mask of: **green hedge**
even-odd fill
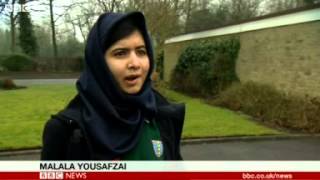
[[[6,69],[2,64],[2,63],[8,56],[9,55],[0,54],[0,72],[2,72],[6,71]]]
[[[238,80],[235,70],[236,62],[240,45],[239,39],[235,38],[230,39],[222,41],[203,41],[192,44],[185,49],[183,51],[173,72],[171,79],[171,83],[172,88],[183,91],[184,92],[193,94],[194,93],[204,95],[214,95],[218,93],[227,87],[233,82]]]
[[[164,74],[164,51],[162,50],[157,54],[156,63],[156,72],[158,72],[161,80],[163,80]]]
[[[36,65],[34,61],[29,56],[22,54],[14,54],[9,56],[2,61],[2,66],[8,70],[11,71],[29,71],[34,70]]]
[[[15,89],[22,88],[17,86],[16,85],[12,79],[0,79],[0,89],[7,89],[5,90]]]
[[[262,122],[275,127],[285,128],[301,132],[320,133],[320,98],[308,97],[309,96],[299,97],[282,92],[281,92],[270,86],[249,82],[242,84],[238,83],[234,84],[219,94],[217,98],[207,101],[211,104],[227,108],[236,111],[241,111],[249,115]]]

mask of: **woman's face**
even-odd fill
[[[125,93],[130,94],[134,94],[138,93],[141,89],[145,81],[150,67],[149,60],[146,49],[143,37],[140,32],[136,30],[128,36],[115,42],[105,53],[105,59],[108,66],[115,79],[119,86]]]

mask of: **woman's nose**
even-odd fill
[[[140,57],[135,53],[137,52],[131,52],[130,54],[128,66],[129,69],[139,69],[141,64],[140,63]]]

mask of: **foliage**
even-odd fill
[[[127,6],[125,9],[126,12],[133,11],[139,11],[143,12],[146,18],[148,29],[154,41],[156,46],[162,48],[165,40],[170,37],[178,34],[182,31],[182,27],[179,21],[179,4],[181,4],[184,2],[172,1],[166,1],[162,0],[156,1],[141,1],[133,0],[133,3],[124,4],[124,7]]]
[[[2,61],[2,64],[7,70],[12,71],[27,71],[34,70],[35,68],[35,64],[31,58],[32,57],[26,56],[28,55],[18,54],[12,54]]]
[[[2,63],[7,57],[7,55],[1,55],[0,53],[0,72],[3,72],[7,70],[5,69],[7,68],[3,67]]]
[[[156,63],[156,72],[160,73],[159,74],[159,78],[162,80],[163,80],[164,72],[164,51],[162,50],[157,54]]]
[[[8,149],[31,148],[40,147],[43,128],[45,121],[49,119],[51,115],[56,113],[67,105],[67,103],[76,95],[75,89],[73,85],[42,85],[40,86],[30,86],[26,89],[13,90],[7,91],[0,91],[0,124],[1,122],[0,131],[0,150]]]
[[[19,12],[20,33],[19,35],[20,45],[24,53],[29,55],[33,57],[38,55],[38,46],[35,35],[34,36],[33,26],[28,12]]]
[[[73,85],[39,85],[37,86],[31,86],[27,89],[8,91],[0,91],[0,145],[0,150],[10,149],[35,148],[41,146],[41,136],[45,122],[50,118],[50,115],[54,114],[65,107],[70,100],[77,94]],[[198,100],[171,91],[163,90],[167,96],[180,102],[182,101],[187,103],[187,107],[185,123],[183,133],[184,138],[206,137],[223,136],[252,135],[279,134],[279,132],[269,129],[250,121],[245,117],[224,109],[210,106]]]
[[[41,44],[41,46],[39,46],[39,51],[38,56],[41,57],[53,57],[52,45],[51,41],[52,37],[51,38],[51,33],[50,29],[49,29],[45,27],[39,26],[35,26],[34,29],[35,34],[38,44]],[[63,38],[62,38],[60,39],[65,39]]]
[[[76,56],[78,57],[74,57],[75,63],[75,64],[72,69],[74,71],[83,71],[85,67],[85,60],[83,56]]]
[[[284,11],[287,10],[301,7],[315,4],[320,3],[320,0],[278,0],[276,1],[268,1],[265,6],[264,9],[269,13],[275,13],[280,11]]]
[[[259,15],[259,8],[262,3],[263,3],[262,1],[252,0],[237,0],[239,1],[229,0],[231,1],[227,1],[227,5],[226,5],[228,8],[230,22],[237,22],[255,17],[258,15]]]
[[[191,94],[195,93],[203,95],[214,95],[218,93],[229,85],[233,82],[238,80],[235,70],[236,61],[238,53],[240,46],[239,40],[235,38],[227,40],[221,41],[203,41],[192,44],[185,49],[183,51],[173,72],[171,80],[171,84],[174,89],[177,89]]]
[[[207,104],[200,99],[192,98],[187,96],[165,88],[158,87],[157,89],[167,98],[176,102],[182,102],[186,104],[186,112],[183,133],[183,138],[209,137],[230,136],[242,136],[276,134],[281,134],[279,131],[273,130],[258,124],[256,122],[248,120],[248,117],[228,110],[213,106]]]
[[[0,66],[2,64],[2,60],[3,61],[7,58],[8,58],[9,55],[5,54],[0,54]]]
[[[256,118],[261,121],[272,126],[286,128],[303,132],[320,133],[320,98],[300,97],[290,95],[280,92],[269,86],[249,82],[244,84],[235,84],[223,92],[219,94],[218,98],[210,101],[212,104],[228,108],[235,111],[241,111]]]
[[[36,59],[37,63],[37,71],[42,72],[78,72],[83,70],[84,68],[84,57],[79,55],[80,56],[76,56],[70,57],[68,56],[55,58],[51,57],[39,57]]]
[[[200,10],[193,12],[190,18],[186,23],[186,28],[185,30],[187,33],[196,32],[209,29],[215,27],[216,27],[216,23],[211,20],[214,20],[215,18],[215,14],[214,14],[208,9],[203,9],[201,10]]]
[[[0,28],[0,54],[7,54],[9,51],[10,53],[10,43],[11,45],[10,36],[10,32],[8,30],[4,30]],[[1,56],[3,55],[0,55],[0,60],[1,58]]]
[[[17,86],[12,79],[3,79],[1,80],[0,78],[0,89],[9,90],[17,89],[21,88],[25,88],[23,87]]]
[[[242,20],[249,19],[255,17],[259,14],[259,8],[263,1],[251,0],[246,0],[244,1],[240,0],[234,1],[236,0],[221,0],[216,3],[209,4],[204,1],[200,2],[201,3],[195,6],[198,8],[194,8],[186,22],[185,33],[188,33],[201,31],[211,29],[233,23],[236,23]]]
[[[16,86],[13,81],[12,79],[3,79],[5,80],[0,80],[0,89],[12,89],[16,87]]]
[[[62,57],[76,57],[83,54],[84,48],[84,44],[79,42],[78,40],[70,35],[64,39],[66,39],[67,40],[60,41],[58,44],[58,48],[59,56]]]

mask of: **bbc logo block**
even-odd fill
[[[63,179],[64,177],[64,176],[63,172],[40,172],[40,179]]]

